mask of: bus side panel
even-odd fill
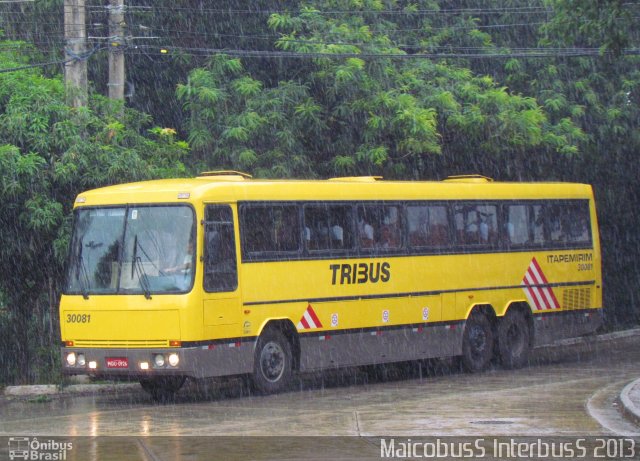
[[[184,365],[190,370],[190,376],[198,378],[214,377],[234,375],[249,373],[253,371],[253,363],[254,357],[255,341],[248,342],[223,344],[217,344],[215,348],[207,347],[191,350],[188,356],[188,363]]]
[[[333,332],[329,335],[307,334],[300,336],[301,359],[300,366],[301,372],[326,368],[396,362],[429,358],[454,356],[460,353],[461,336],[463,331],[462,324],[456,323],[419,327],[404,327],[395,329],[373,330],[350,332]]]

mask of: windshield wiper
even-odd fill
[[[134,240],[134,245],[132,263],[131,277],[133,280],[134,274],[137,273],[139,281],[144,293],[146,299],[151,299],[151,295],[149,281],[141,259],[137,254],[138,244],[138,238],[136,233]]]
[[[79,242],[78,254],[76,259],[76,279],[79,283],[82,295],[84,299],[89,299],[89,293],[88,289],[90,285],[90,282],[87,270],[82,256],[83,250],[83,239],[81,238]]]

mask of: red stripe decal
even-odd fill
[[[307,311],[311,317],[314,323],[316,328],[322,328],[322,324],[316,314],[311,305],[309,303],[307,310]]]

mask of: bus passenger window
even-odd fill
[[[566,232],[569,236],[569,240],[573,243],[591,243],[589,206],[587,201],[567,204],[567,214],[570,218],[566,222]]]
[[[351,221],[352,212],[350,206],[344,205],[308,205],[304,207],[304,233],[307,249],[311,251],[321,251],[344,250],[353,248],[353,241]]]
[[[454,219],[457,243],[470,246],[479,245],[493,245],[497,244],[497,207],[494,205],[476,204],[457,204],[454,209]]]
[[[361,248],[372,248],[374,244],[374,231],[373,226],[362,219],[358,221],[358,227],[359,243]]]
[[[343,227],[334,224],[331,228],[331,235],[332,247],[337,248],[342,248],[344,245],[344,232]]]
[[[449,246],[449,225],[447,209],[445,205],[428,204],[420,205],[411,205],[407,207],[407,213],[409,244],[415,248],[432,248],[437,249]]]
[[[388,250],[397,249],[402,246],[401,229],[401,214],[398,206],[390,205],[374,204],[376,205],[363,205],[358,208],[358,228],[360,248],[365,249],[374,248],[380,250]]]
[[[358,242],[361,248],[373,248],[373,226],[364,220],[364,217],[361,216],[358,220]]]
[[[289,252],[295,252],[299,251],[300,234],[298,218],[298,207],[294,205],[247,205],[240,206],[241,230],[243,249],[250,259],[260,259],[259,253]]]
[[[589,210],[587,201],[565,201],[565,202],[550,204],[544,207],[546,243],[553,245],[569,246],[577,244],[587,244],[591,243]]]
[[[234,291],[237,287],[237,268],[235,242],[231,208],[227,206],[208,206],[206,212],[205,228],[204,269],[204,287],[206,292],[215,292]]]
[[[529,228],[529,215],[531,211],[530,207],[527,205],[511,205],[507,207],[505,230],[507,241],[511,246],[520,246],[530,243]]]
[[[543,205],[532,205],[532,213],[529,218],[530,220],[530,228],[532,232],[532,243],[538,245],[543,245],[545,241],[544,230],[544,209]]]
[[[547,236],[548,243],[562,243],[566,241],[566,237],[563,231],[563,227],[562,223],[563,217],[562,213],[564,208],[558,204],[553,205],[549,205],[545,207],[546,216]]]
[[[298,211],[296,207],[283,207],[282,209],[274,210],[273,215],[273,220],[275,236],[275,246],[278,251],[297,251],[299,247],[299,234]]]

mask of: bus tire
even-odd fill
[[[519,310],[509,310],[505,316],[499,320],[498,329],[498,348],[501,361],[503,367],[511,369],[520,368],[527,365],[531,348],[531,335],[529,325],[523,312]]]
[[[165,403],[173,400],[177,391],[181,388],[186,378],[183,376],[168,376],[166,377],[158,377],[141,379],[140,382],[141,386],[146,392],[150,394],[154,401],[162,403]]]
[[[462,364],[465,370],[469,372],[479,372],[485,370],[489,365],[493,356],[494,344],[494,335],[491,323],[483,313],[477,312],[471,314],[466,322],[465,329],[463,334],[462,353]]]
[[[269,328],[260,335],[257,342],[254,359],[253,382],[255,389],[262,394],[271,394],[283,391],[289,386],[292,375],[292,353],[291,344],[279,329]]]

